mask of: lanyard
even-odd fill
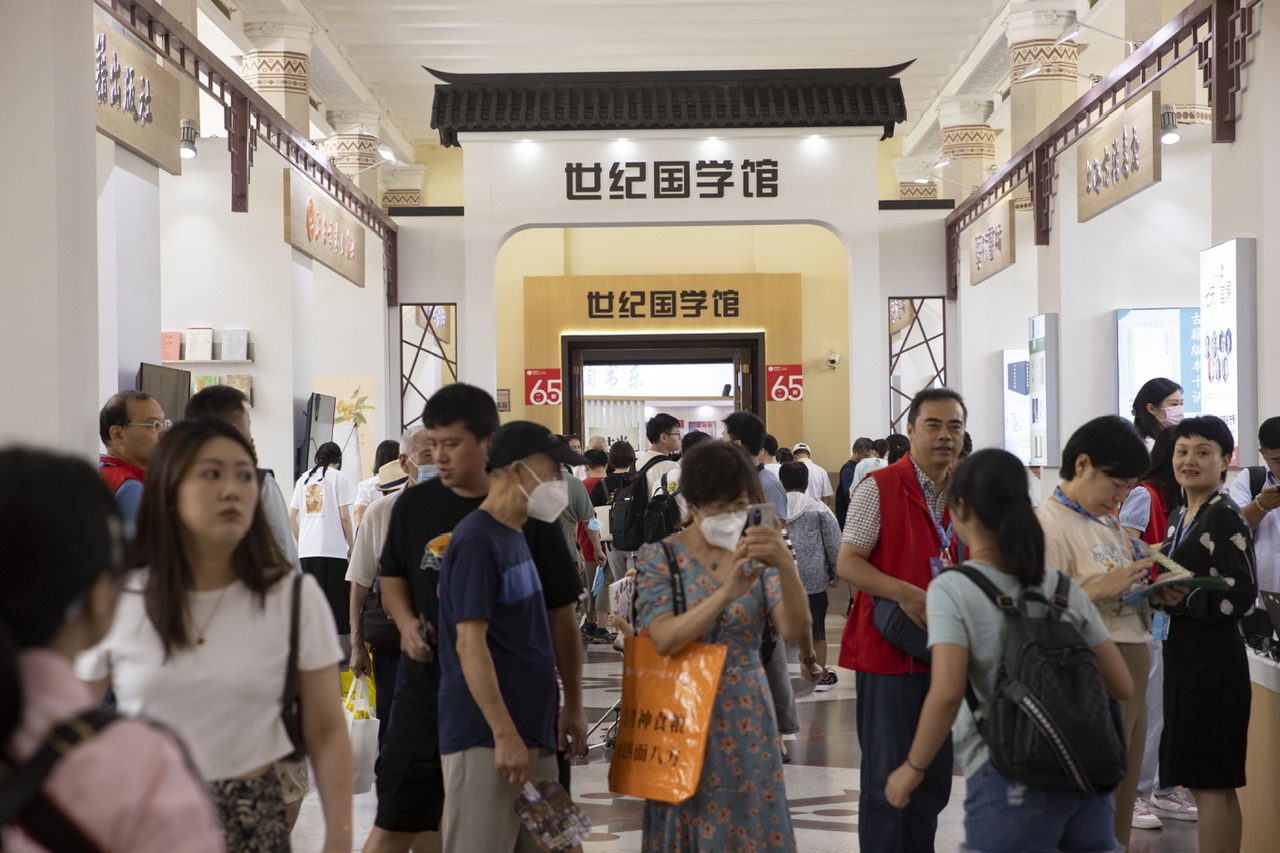
[[[1118,533],[1129,540],[1136,559],[1141,559],[1145,556],[1143,550],[1140,546],[1138,540],[1131,536],[1117,525],[1113,527],[1100,518],[1089,513],[1081,506],[1072,500],[1059,487],[1055,487],[1054,496],[1058,501],[1071,510],[1113,532]]]
[[[1196,518],[1201,508],[1198,508],[1187,516],[1185,506],[1184,509],[1184,515],[1180,520],[1172,539],[1169,552],[1170,555],[1179,547],[1187,530],[1194,526]]]
[[[920,490],[925,506],[934,525],[941,544],[940,555],[946,555],[950,548],[954,534],[954,522],[949,522],[947,528],[943,528],[940,518],[935,514],[923,485],[917,475],[916,480],[917,485]]]

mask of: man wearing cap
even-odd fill
[[[796,444],[793,449],[795,460],[803,462],[809,470],[809,482],[806,493],[809,497],[822,502],[830,508],[834,508],[834,494],[828,473],[811,460],[811,450],[806,443],[801,442]]]
[[[382,615],[385,623],[377,574],[377,559],[385,544],[392,509],[405,488],[431,478],[435,472],[426,429],[419,423],[409,427],[401,436],[399,457],[381,467],[376,488],[384,497],[369,504],[357,533],[346,576],[351,585],[350,609],[351,637],[350,669],[355,676],[368,674],[370,651],[375,684],[380,745],[384,741],[390,720],[401,655],[399,635],[393,623],[389,626],[391,637],[379,637],[365,628],[377,630],[377,626],[366,626],[366,617]],[[376,613],[366,612],[366,601],[374,588],[378,588]]]
[[[565,509],[569,500],[561,466],[584,464],[585,460],[545,427],[528,421],[513,421],[496,430],[490,453],[491,489],[479,508],[455,527],[441,566],[439,631],[441,675],[440,695],[450,698],[450,713],[440,717],[440,749],[446,795],[443,825],[445,850],[510,851],[521,841],[531,849],[537,849],[513,808],[476,808],[476,804],[513,803],[526,781],[556,780],[556,717],[557,703],[556,658],[540,579],[522,529],[528,518],[553,523]]]

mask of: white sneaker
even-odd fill
[[[1145,829],[1160,829],[1163,825],[1159,817],[1154,814],[1144,797],[1137,797],[1134,803],[1131,824],[1132,828]]]
[[[1160,816],[1177,820],[1198,821],[1198,809],[1185,794],[1176,790],[1166,795],[1153,795],[1149,800],[1153,812],[1159,812]]]

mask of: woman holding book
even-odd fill
[[[1160,783],[1168,788],[1179,784],[1191,790],[1198,808],[1198,832],[1200,853],[1240,851],[1241,815],[1235,789],[1245,785],[1245,763],[1251,695],[1250,678],[1244,643],[1235,623],[1252,608],[1256,594],[1252,534],[1239,509],[1222,488],[1235,444],[1227,424],[1214,416],[1187,419],[1172,428],[1174,435],[1173,470],[1187,503],[1174,514],[1162,550],[1181,566],[1198,576],[1226,577],[1227,589],[1195,588],[1169,609],[1169,634],[1163,649],[1165,669],[1164,694],[1165,726],[1160,748]]]

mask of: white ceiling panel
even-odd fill
[[[901,75],[909,119],[899,133],[908,132],[1007,0],[654,0],[470,0],[450,3],[403,0],[303,0],[365,82],[408,135],[423,142],[436,138],[428,122],[435,80],[421,66],[459,73],[603,72],[871,67],[892,66],[914,58],[916,62]]]

